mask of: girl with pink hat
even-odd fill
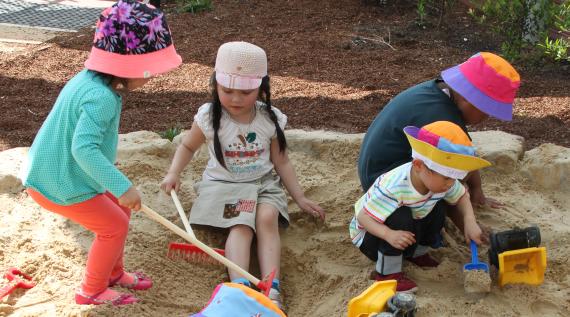
[[[285,135],[283,131],[288,117],[272,105],[266,55],[264,50],[257,46],[246,42],[229,42],[220,46],[217,55],[214,73],[211,80],[212,101],[201,106],[194,118],[194,123],[177,150],[170,168],[161,185],[164,191],[178,190],[180,185],[180,174],[203,143],[208,144],[209,160],[200,182],[194,185],[199,197],[193,203],[189,223],[230,229],[225,248],[227,257],[245,269],[249,269],[251,243],[256,235],[259,264],[262,276],[266,276],[276,268],[276,277],[268,296],[281,308],[281,301],[279,281],[280,247],[279,226],[287,227],[289,223],[287,200],[282,184],[286,187],[290,195],[301,209],[324,220],[324,210],[316,203],[306,198],[299,184],[293,167],[287,156]],[[249,285],[248,281],[230,269],[229,273],[231,281]]]
[[[24,183],[30,196],[42,207],[70,219],[96,234],[90,249],[83,281],[75,296],[77,304],[104,304],[123,305],[139,302],[136,297],[128,293],[121,293],[109,287],[115,286],[135,290],[147,290],[153,285],[151,279],[139,272],[130,273],[124,270],[123,252],[128,230],[131,209],[138,210],[142,204],[140,194],[129,179],[115,167],[122,98],[119,92],[136,89],[144,85],[153,77],[178,67],[182,60],[175,50],[167,23],[161,11],[134,0],[121,0],[102,12],[98,22],[90,55],[85,64],[85,68],[71,79],[62,90],[46,120],[39,131],[29,151],[28,163],[23,172]]]

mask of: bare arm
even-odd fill
[[[294,168],[289,159],[286,151],[282,152],[279,151],[279,144],[275,138],[271,140],[270,151],[270,158],[274,165],[276,172],[280,177],[285,187],[293,199],[301,209],[314,216],[319,216],[323,221],[325,218],[325,214],[324,209],[314,202],[305,197],[304,193],[298,181]]]
[[[167,174],[161,184],[161,189],[168,193],[173,189],[178,191],[180,183],[180,174],[192,159],[195,152],[199,149],[201,145],[205,143],[206,139],[203,133],[196,123],[194,123],[188,133],[184,135],[181,143],[176,150],[173,160]]]
[[[465,239],[468,244],[470,240],[474,240],[479,246],[482,242],[482,231],[478,224],[477,224],[470,198],[469,192],[466,192],[459,200],[456,206],[456,210],[460,214],[459,218],[463,219],[464,233]]]

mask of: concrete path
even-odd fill
[[[24,45],[27,46],[40,44],[64,32],[75,32],[80,29],[87,26],[94,25],[102,9],[113,4],[115,1],[97,0],[0,0],[0,51],[8,52],[17,50],[16,47]]]

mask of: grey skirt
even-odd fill
[[[280,214],[279,219],[279,225],[282,227],[288,227],[289,223],[289,217],[287,207],[287,198],[280,181],[280,177],[271,173],[269,173],[257,180],[243,183],[237,183],[221,181],[215,181],[203,180],[195,184],[194,187],[198,195],[192,207],[189,219],[190,224],[205,225],[222,228],[228,228],[239,224],[248,226],[255,230],[255,223],[257,207],[258,204],[269,204],[276,208]]]

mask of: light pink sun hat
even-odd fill
[[[265,51],[261,48],[253,44],[245,42],[228,42],[220,46],[217,54],[215,66],[216,79],[217,83],[227,88],[231,89],[248,90],[258,88],[261,84],[263,77],[267,76],[267,57]]]

